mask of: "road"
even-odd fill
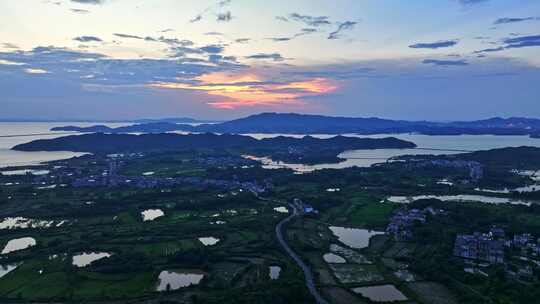
[[[298,216],[298,211],[292,204],[288,204],[293,211],[292,214],[278,223],[275,228],[276,236],[280,244],[287,253],[295,262],[302,270],[304,274],[306,286],[315,299],[317,304],[329,304],[321,295],[316,288],[314,282],[313,275],[310,269],[301,259],[290,247],[285,240],[283,236],[283,226],[297,216]]]

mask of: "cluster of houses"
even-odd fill
[[[408,241],[412,239],[413,235],[412,228],[415,223],[422,224],[426,222],[426,217],[428,214],[435,215],[439,215],[444,213],[444,211],[435,209],[432,207],[428,207],[422,210],[418,209],[409,209],[403,208],[395,212],[391,218],[389,223],[386,229],[386,233],[390,235],[397,241]]]
[[[469,169],[469,177],[471,182],[476,182],[482,178],[484,173],[482,164],[476,161],[458,160],[434,159],[430,160],[413,161],[407,162],[407,165],[410,169],[426,167],[437,167],[460,168]]]
[[[308,214],[318,214],[318,211],[312,206],[311,205],[304,202],[300,199],[296,198],[293,200],[293,204],[294,206],[300,213],[301,214],[307,215]]]
[[[530,233],[518,234],[514,235],[513,238],[507,238],[503,229],[496,227],[492,227],[488,233],[484,233],[476,232],[469,235],[461,234],[457,235],[454,247],[454,255],[462,258],[486,262],[493,264],[505,263],[505,249],[514,250],[519,251],[521,256],[540,257],[540,239],[534,238]]]
[[[453,253],[455,256],[467,259],[485,262],[493,264],[500,264],[505,262],[504,248],[505,244],[504,236],[504,230],[502,233],[498,232],[498,227],[497,230],[492,229],[489,233],[484,233],[476,232],[470,235],[464,234],[458,234],[455,241]]]
[[[203,188],[213,187],[227,190],[242,189],[255,193],[262,193],[273,187],[271,181],[266,180],[261,183],[254,181],[249,181],[243,182],[235,180],[207,179],[209,178],[184,176],[178,177],[163,177],[153,176],[152,172],[148,172],[140,176],[125,176],[118,173],[118,169],[123,166],[125,160],[130,158],[141,157],[141,155],[115,154],[106,158],[105,162],[92,161],[88,163],[95,165],[82,167],[60,166],[51,167],[50,173],[45,175],[36,176],[32,176],[32,184],[39,185],[70,185],[77,188],[90,187],[108,187],[127,186],[141,189],[154,188],[169,188],[174,186],[183,184]],[[216,163],[231,162],[244,165],[250,162],[241,158],[221,157],[209,157],[207,163],[212,164]],[[195,161],[203,162],[202,158]]]

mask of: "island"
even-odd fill
[[[191,150],[204,149],[234,150],[247,154],[270,157],[274,160],[285,161],[292,161],[304,164],[313,164],[327,162],[340,162],[339,154],[347,150],[374,149],[404,149],[417,147],[414,143],[392,137],[384,138],[362,138],[339,136],[323,139],[307,136],[300,138],[281,136],[259,140],[249,136],[226,134],[221,135],[210,133],[181,135],[170,133],[133,135],[134,134],[115,134],[93,133],[92,134],[74,135],[51,139],[37,140],[15,146],[12,150],[23,151],[65,151],[99,153],[141,152]]]

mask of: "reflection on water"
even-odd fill
[[[411,203],[418,200],[425,199],[437,199],[443,201],[466,202],[478,202],[492,204],[502,204],[523,205],[530,206],[531,202],[509,198],[487,196],[477,195],[467,195],[464,194],[460,195],[429,195],[407,196],[389,196],[386,200],[393,203],[397,203],[404,204]]]
[[[50,171],[48,170],[39,170],[25,169],[21,169],[23,170],[19,170],[1,171],[0,173],[3,175],[9,176],[14,175],[24,175],[28,174],[37,175],[45,175],[49,174]]]
[[[9,241],[8,242],[4,248],[1,253],[6,254],[15,251],[26,249],[28,248],[36,245],[36,241],[34,238],[30,237],[25,237],[21,238],[13,239]]]
[[[174,290],[192,285],[198,285],[205,275],[202,273],[182,273],[170,271],[162,271],[159,275],[158,279],[159,281],[157,288],[157,291],[161,291]]]
[[[149,209],[142,211],[141,214],[143,218],[143,221],[152,221],[156,219],[165,215],[163,211],[160,209]]]
[[[405,301],[409,299],[402,293],[393,285],[378,285],[380,286],[375,286],[352,288],[353,292],[360,294],[365,297],[369,298],[371,301],[378,302]]]
[[[267,157],[244,156],[247,158],[259,161],[265,169],[270,169],[289,168],[300,174],[322,169],[340,169],[352,167],[369,167],[374,164],[385,162],[394,157],[405,155],[434,155],[462,153],[464,151],[471,151],[486,150],[507,147],[530,146],[540,147],[540,139],[534,139],[527,136],[509,136],[475,135],[437,136],[433,136],[413,134],[383,134],[369,135],[343,134],[343,136],[366,138],[375,138],[394,137],[415,143],[419,148],[417,149],[385,149],[357,150],[345,151],[337,156],[345,160],[339,163],[311,165],[288,163],[273,160]],[[291,134],[245,134],[259,139],[275,137],[280,135],[300,138],[305,135]],[[327,138],[335,136],[326,134],[310,135],[319,138]]]
[[[279,206],[281,207],[276,207],[272,209],[275,211],[281,213],[287,213],[289,212],[287,208],[283,206]]]
[[[6,275],[17,268],[20,264],[8,264],[6,265],[0,265],[0,278],[4,277]]]
[[[352,248],[360,249],[365,248],[369,246],[369,241],[372,236],[384,234],[384,232],[375,231],[371,230],[354,228],[348,228],[342,227],[330,226],[329,228],[333,233],[334,235],[338,237],[339,241],[348,246]]]
[[[10,229],[41,228],[48,228],[53,225],[54,221],[39,220],[26,218],[22,217],[7,217],[0,221],[0,230],[6,229]]]
[[[346,260],[342,257],[336,254],[332,253],[327,253],[323,255],[323,257],[324,261],[328,263],[341,264],[346,263]]]
[[[201,237],[197,239],[205,246],[212,246],[216,244],[220,241],[220,239],[212,237]]]
[[[281,267],[277,266],[270,266],[269,269],[269,276],[271,280],[275,280],[279,279],[281,270]]]
[[[505,188],[503,189],[489,189],[475,188],[475,191],[491,193],[510,194],[508,193],[515,192],[524,193],[540,191],[540,185],[536,184],[533,185],[525,186],[512,189]]]
[[[102,252],[91,252],[89,253],[84,253],[73,256],[73,260],[72,264],[78,267],[85,267],[91,264],[91,263],[100,259],[106,258],[111,256],[111,254],[110,253]]]
[[[51,128],[56,127],[70,125],[88,126],[97,124],[95,123],[63,122],[53,123],[30,122],[0,122],[0,162],[0,167],[37,165],[43,162],[57,160],[66,159],[87,154],[85,153],[77,153],[64,151],[50,152],[26,152],[9,150],[16,145],[40,139],[51,139],[71,134],[79,134],[75,132],[54,132],[50,131]],[[40,135],[11,137],[1,137],[2,136],[37,134],[43,134],[46,133],[54,133],[50,135]],[[108,126],[115,127],[126,125],[126,124],[117,123],[107,124]]]

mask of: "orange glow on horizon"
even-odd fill
[[[191,84],[168,82],[163,82],[151,84],[151,87],[171,89],[182,89],[203,91],[210,95],[225,97],[226,100],[207,103],[212,107],[222,109],[234,109],[243,107],[264,106],[303,106],[308,105],[302,99],[312,96],[330,93],[338,89],[338,86],[331,81],[325,78],[315,78],[299,81],[285,82],[265,81],[259,76],[255,74],[231,75],[223,73],[212,73],[197,77],[195,80],[200,84]]]

